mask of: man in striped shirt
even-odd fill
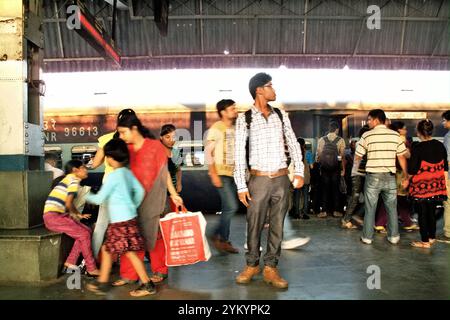
[[[399,133],[387,128],[385,124],[386,116],[383,110],[379,109],[369,111],[367,122],[371,130],[363,134],[357,146],[355,153],[355,159],[357,168],[363,156],[367,154],[366,172],[367,172],[364,189],[365,205],[365,212],[363,234],[360,240],[366,244],[371,244],[374,231],[375,216],[379,195],[381,195],[389,217],[388,224],[388,241],[393,244],[399,243],[400,238],[398,228],[397,199],[396,172],[396,159],[398,159],[403,172],[404,180],[401,182],[404,188],[408,187],[407,161],[406,157],[407,149],[400,137]]]
[[[277,264],[280,257],[284,218],[288,210],[289,184],[287,158],[285,152],[285,144],[287,144],[294,166],[294,188],[299,188],[303,186],[304,167],[300,148],[287,115],[271,107],[268,102],[276,100],[275,91],[272,86],[271,76],[264,73],[258,73],[249,81],[249,90],[255,102],[251,109],[251,121],[248,129],[245,114],[241,114],[237,119],[235,137],[235,166],[234,177],[237,187],[239,199],[247,208],[247,239],[248,251],[246,255],[246,268],[236,279],[236,283],[249,283],[255,274],[259,274],[260,246],[261,234],[263,230],[267,214],[269,213],[269,225],[267,251],[263,258],[265,266],[263,271],[264,281],[278,288],[287,288],[289,283],[278,275]],[[250,170],[250,178],[247,185],[245,174],[248,166]],[[248,165],[246,147],[248,137],[248,144]]]

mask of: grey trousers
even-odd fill
[[[267,213],[269,213],[269,225],[267,247],[264,257],[264,265],[272,267],[276,267],[281,253],[281,243],[283,239],[283,226],[285,217],[288,210],[289,203],[289,191],[290,182],[288,176],[282,176],[275,178],[271,178],[263,176],[251,176],[248,185],[251,200],[247,209],[247,237],[248,251],[246,254],[246,262],[248,266],[255,266],[259,265],[260,257],[260,249],[261,235],[264,228]]]

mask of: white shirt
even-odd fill
[[[300,146],[292,129],[290,121],[286,113],[282,111],[285,132],[284,136],[282,130],[283,126],[278,115],[273,110],[266,120],[262,112],[258,110],[255,106],[252,106],[252,119],[250,127],[249,152],[249,158],[250,168],[256,170],[270,172],[278,171],[280,169],[287,168],[287,160],[285,152],[284,138],[285,136],[290,155],[294,164],[294,174],[304,177],[304,168]],[[245,114],[240,114],[236,122],[235,145],[235,165],[234,178],[237,186],[238,192],[243,192],[248,191],[245,177],[245,173],[247,168],[246,153],[246,142],[248,135],[247,125],[245,119]]]
[[[59,177],[64,175],[65,174],[64,171],[58,168],[51,166],[49,163],[45,162],[45,171],[51,171],[53,174],[53,180]]]

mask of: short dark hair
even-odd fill
[[[161,137],[172,132],[176,130],[176,127],[172,124],[166,124],[162,126],[160,132],[160,137]]]
[[[72,173],[74,168],[78,168],[79,169],[82,165],[83,167],[83,162],[79,160],[73,159],[67,162],[64,167],[65,174],[67,175]]]
[[[389,126],[391,130],[397,131],[398,133],[398,130],[403,128],[405,127],[405,123],[402,121],[396,121],[392,122],[390,126]]]
[[[442,118],[448,121],[450,121],[450,110],[448,110],[442,113]]]
[[[123,140],[119,139],[113,139],[106,143],[104,147],[104,155],[112,158],[116,161],[124,165],[128,163],[129,159],[129,151],[127,145]]]
[[[374,119],[378,119],[380,122],[380,123],[384,124],[386,120],[386,116],[384,111],[381,109],[374,109],[370,111],[368,115],[369,116]]]
[[[235,104],[235,101],[230,99],[223,99],[218,102],[217,101],[216,107],[219,117],[222,118],[221,111],[222,111],[231,106]]]
[[[360,129],[358,135],[360,139],[362,136],[365,132],[370,131],[370,128],[367,124],[365,125]]]
[[[421,120],[417,125],[417,131],[423,136],[428,137],[432,136],[434,126],[431,120],[427,119],[423,120]]]
[[[329,131],[332,132],[337,131],[335,130],[339,129],[339,126],[337,122],[335,121],[330,121],[329,126]]]
[[[305,146],[306,144],[305,139],[301,137],[299,137],[298,136],[297,141],[300,145],[301,146]]]
[[[252,77],[249,82],[249,90],[254,100],[256,97],[256,89],[265,85],[272,80],[272,78],[269,74],[265,73],[258,73]]]

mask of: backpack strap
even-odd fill
[[[281,123],[282,123],[283,131],[283,136],[284,134],[284,123],[282,114],[280,110],[280,109],[273,107],[274,112],[277,114],[280,119]]]
[[[252,121],[252,110],[250,109],[248,110],[244,113],[245,117],[245,121],[247,126],[247,130],[250,130],[250,125]]]

